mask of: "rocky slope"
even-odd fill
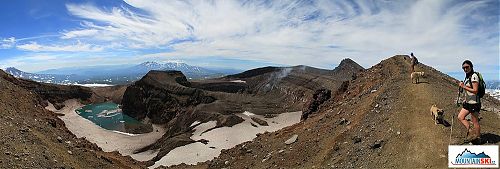
[[[34,82],[17,79],[0,70],[0,136],[0,143],[2,146],[0,149],[0,168],[142,168],[146,165],[137,162],[129,157],[123,157],[116,152],[112,153],[104,153],[100,148],[84,139],[78,139],[66,128],[64,123],[58,118],[56,114],[45,109],[43,103],[45,99],[56,102],[70,98],[88,99],[92,96],[89,91],[82,88],[76,88],[69,86],[59,86],[40,84]]]
[[[344,59],[343,59],[339,65],[339,66],[334,69],[333,72],[338,72],[337,75],[337,77],[342,79],[343,81],[348,80],[355,78],[356,74],[357,73],[365,69],[352,60],[348,58]]]
[[[55,85],[55,84],[42,83],[36,82],[31,80],[19,79],[0,70],[0,77],[9,82],[17,86],[37,94],[41,100],[45,100],[53,103],[56,108],[59,109],[63,106],[62,103],[67,100],[76,98],[84,100],[88,100],[92,98],[93,94],[89,88],[78,86]],[[46,106],[46,103],[41,103],[42,105]]]
[[[93,102],[106,102],[110,101],[119,104],[121,104],[121,102],[123,98],[123,96],[128,86],[129,85],[115,85],[117,86],[98,87],[90,88],[90,89],[93,93]]]
[[[416,71],[424,71],[428,75],[421,84],[412,84],[409,77],[409,68],[410,62],[408,56],[394,56],[356,75],[356,79],[350,81],[336,91],[332,91],[332,96],[318,107],[318,110],[302,122],[273,133],[267,133],[260,135],[252,141],[241,144],[231,149],[222,152],[221,156],[211,161],[194,166],[182,165],[169,168],[447,168],[447,145],[452,144],[461,144],[465,136],[465,129],[452,116],[457,114],[459,110],[455,102],[457,95],[457,80],[421,63],[416,67]],[[500,111],[500,102],[486,95],[483,101],[483,110],[481,114],[482,141],[474,144],[500,144]],[[429,108],[434,104],[445,110],[445,124],[435,125],[430,117]],[[450,133],[450,128],[453,123],[453,133]]]
[[[122,103],[123,103],[123,111],[128,115],[137,119],[141,120],[147,117],[152,120],[153,123],[160,124],[168,123],[171,120],[178,114],[183,114],[185,109],[194,105],[210,103],[215,101],[215,98],[205,95],[202,90],[188,87],[191,85],[180,71],[151,71],[139,81],[126,89]]]
[[[340,69],[335,71],[318,69],[304,66],[286,67],[287,68],[271,67],[260,68],[217,79],[198,81],[187,81],[186,77],[179,71],[151,71],[144,77],[127,88],[122,101],[124,113],[139,120],[151,121],[153,123],[166,125],[167,133],[156,143],[141,150],[160,149],[160,154],[151,161],[156,161],[176,147],[203,140],[190,140],[191,129],[197,126],[191,126],[195,121],[204,122],[213,120],[217,121],[217,127],[230,126],[240,123],[242,119],[234,114],[246,111],[261,115],[274,114],[295,111],[300,111],[307,102],[312,99],[312,94],[317,90],[327,88],[335,91],[344,82],[336,79],[336,75],[342,75],[343,71],[352,69]],[[342,63],[347,67],[355,67],[360,65],[350,63]],[[344,64],[353,64],[353,66],[348,66]],[[362,71],[357,69],[351,71]]]

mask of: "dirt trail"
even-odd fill
[[[423,71],[427,76],[418,84],[412,84],[409,71],[409,60],[407,56],[396,56],[385,60],[360,74],[355,80],[350,81],[347,91],[333,97],[322,105],[318,112],[302,122],[274,133],[262,134],[252,141],[237,146],[224,152],[218,158],[195,167],[218,168],[228,167],[233,168],[447,168],[448,145],[462,143],[466,132],[465,128],[454,118],[460,109],[455,102],[457,95],[457,85],[454,79],[424,64],[420,64],[416,67],[416,71]],[[480,123],[483,141],[482,145],[500,144],[500,116],[494,110],[500,109],[500,103],[490,97],[486,97],[483,102],[485,110],[480,114],[483,118]],[[445,111],[444,118],[444,124],[435,125],[429,109],[434,104]],[[294,134],[298,134],[298,140],[289,146],[283,143]],[[453,122],[453,133],[450,141],[450,130]],[[176,168],[185,168],[189,167],[184,165]]]
[[[401,75],[402,80],[397,83],[400,87],[398,99],[393,105],[399,107],[395,114],[391,120],[395,123],[387,126],[399,129],[402,134],[397,136],[395,139],[390,139],[385,146],[383,153],[388,154],[395,159],[390,161],[388,166],[395,166],[406,167],[410,166],[418,168],[447,168],[448,145],[462,144],[465,136],[465,128],[457,121],[456,116],[461,108],[455,105],[455,101],[457,94],[455,84],[442,83],[441,77],[430,70],[419,67],[420,69],[428,74],[421,84],[412,84],[408,74]],[[434,104],[445,111],[444,118],[444,124],[435,124],[430,113],[430,107]],[[489,119],[482,120],[483,133],[494,133],[496,125],[493,123],[499,118],[490,117],[490,113],[484,113]],[[450,140],[451,124],[453,124],[453,132]]]
[[[405,120],[394,120],[402,123],[402,127],[409,133],[405,133],[409,139],[401,145],[406,151],[406,157],[405,162],[412,161],[416,167],[428,167],[432,166],[441,168],[442,167],[446,167],[446,162],[442,162],[446,160],[447,154],[447,150],[446,148],[448,143],[449,127],[445,127],[441,124],[435,125],[431,117],[429,110],[432,104],[440,105],[438,100],[435,99],[441,94],[432,90],[433,86],[431,83],[420,83],[418,84],[406,83],[401,92],[403,105],[401,115],[399,118]]]

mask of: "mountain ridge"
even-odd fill
[[[434,103],[445,111],[445,121],[451,125],[451,116],[459,111],[454,101],[457,96],[457,85],[458,81],[443,73],[422,63],[417,66],[415,70],[427,72],[423,83],[412,84],[409,76],[410,68],[410,57],[405,55],[397,55],[384,60],[370,68],[356,74],[356,78],[349,81],[346,90],[334,90],[332,97],[320,105],[317,112],[313,114],[306,120],[273,133],[267,133],[260,135],[252,141],[240,144],[233,148],[223,151],[218,158],[195,166],[181,165],[168,168],[221,168],[228,167],[243,168],[247,167],[258,168],[313,168],[317,167],[358,168],[445,168],[447,163],[446,152],[448,144],[458,144],[464,136],[465,129],[455,122],[451,140],[449,140],[450,132],[449,126],[443,125],[435,125],[428,115],[429,107]],[[500,134],[498,130],[499,124],[495,122],[500,120],[500,102],[488,96],[484,97],[481,125],[483,134],[483,144],[499,144]],[[297,141],[289,145],[284,143],[295,135],[298,135]]]
[[[6,72],[13,75],[18,78],[30,79],[38,82],[58,84],[68,85],[91,84],[97,83],[100,84],[123,85],[128,84],[140,79],[150,71],[153,70],[176,70],[184,72],[190,79],[201,79],[224,76],[224,73],[223,73],[197,66],[194,66],[179,62],[170,62],[160,63],[152,61],[148,61],[132,66],[116,66],[118,65],[110,66],[93,66],[81,68],[70,68],[52,69],[44,71],[40,71],[39,73],[33,73],[25,72],[13,67],[6,68]],[[62,74],[61,72],[64,72],[68,74]]]
[[[216,121],[216,127],[229,127],[242,122],[242,119],[234,114],[250,111],[254,114],[271,116],[282,113],[300,111],[307,102],[312,99],[309,95],[322,88],[339,88],[343,82],[343,78],[336,78],[345,73],[346,69],[334,71],[300,65],[291,67],[266,67],[253,69],[237,74],[213,79],[188,81],[182,72],[176,71],[151,71],[144,77],[127,88],[122,101],[124,113],[141,120],[146,118],[157,124],[166,125],[167,133],[156,143],[140,151],[160,149],[160,153],[151,161],[155,162],[160,159],[175,147],[166,145],[175,145],[180,146],[198,141],[185,136],[190,136],[192,125],[196,121],[202,122]],[[139,110],[148,110],[142,112]]]
[[[190,80],[180,71],[150,71],[142,78],[129,86],[121,86],[115,89],[109,88],[101,91],[101,96],[114,90],[122,90],[123,97],[112,98],[126,105],[148,111],[133,117],[166,118],[152,120],[167,127],[167,133],[155,143],[138,151],[158,150],[159,154],[146,164],[150,164],[158,160],[176,147],[204,140],[190,140],[194,122],[204,123],[213,120],[217,121],[216,127],[231,126],[242,121],[233,114],[246,111],[265,116],[270,116],[284,112],[308,109],[308,103],[316,103],[315,97],[323,98],[305,120],[276,132],[260,134],[253,140],[223,151],[219,157],[195,166],[179,165],[169,168],[246,168],[307,168],[335,166],[341,168],[363,167],[398,168],[446,168],[445,149],[448,144],[459,141],[466,130],[456,124],[449,141],[449,126],[434,125],[428,116],[428,107],[434,103],[445,110],[445,122],[450,122],[452,114],[458,112],[455,102],[458,81],[423,63],[416,66],[416,70],[426,72],[426,76],[420,84],[411,84],[409,77],[409,57],[405,55],[398,55],[386,59],[368,69],[356,69],[356,65],[347,60],[332,70],[319,69],[305,66],[281,67],[270,67],[244,73],[237,76],[228,76],[205,80]],[[15,91],[22,92],[22,99],[34,97],[60,102],[71,98],[86,99],[90,102],[102,102],[103,98],[97,101],[95,90],[82,87],[71,89],[66,86],[39,83],[27,80],[19,79],[0,71],[0,83],[8,89],[0,94],[0,104],[5,104],[10,117],[17,103],[7,102]],[[499,144],[499,125],[496,121],[500,120],[500,102],[486,94],[484,98],[481,124],[482,126],[484,144]],[[43,107],[42,100],[37,100],[41,103],[20,103],[21,107],[29,108],[26,112],[39,110],[33,107]],[[318,96],[318,90],[328,94],[330,90],[331,97]],[[284,144],[292,137],[297,138],[295,142]],[[66,166],[84,165],[74,162]],[[73,90],[78,94],[86,95],[71,95]],[[203,98],[214,98],[209,101]],[[23,95],[31,91],[31,95]],[[61,127],[58,121],[55,125]],[[71,149],[72,152],[81,152]]]

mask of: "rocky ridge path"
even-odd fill
[[[351,80],[345,92],[339,92],[320,106],[318,111],[312,114],[308,119],[297,124],[272,133],[267,133],[260,135],[252,141],[243,143],[229,150],[224,150],[218,158],[195,166],[181,165],[169,168],[187,168],[191,167],[200,168],[447,168],[447,148],[449,144],[461,143],[465,136],[466,129],[454,117],[452,138],[450,142],[450,133],[452,116],[457,114],[460,108],[456,106],[455,100],[457,96],[457,81],[450,77],[424,64],[419,64],[415,70],[426,72],[427,76],[418,84],[411,84],[409,69],[409,58],[405,56],[395,56],[385,60],[369,69],[357,74],[356,80]],[[488,145],[493,144],[500,145],[500,118],[499,114],[500,102],[489,96],[484,97],[481,123],[483,144]],[[431,117],[429,109],[434,104],[445,110],[445,124],[435,125]],[[297,140],[289,145],[284,143],[289,139],[298,134]]]

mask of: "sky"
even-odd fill
[[[108,0],[104,1],[62,0],[41,1],[37,0],[17,0],[3,3],[0,7],[0,68],[15,67],[25,71],[32,72],[55,68],[103,65],[136,64],[146,61],[163,61],[176,60],[199,66],[242,69],[247,69],[270,65],[305,65],[332,70],[343,58],[350,58],[366,68],[370,67],[391,56],[413,52],[421,62],[451,75],[462,76],[461,63],[466,59],[472,60],[475,69],[491,80],[500,80],[499,0],[420,0],[416,1],[404,0],[399,1],[379,0],[342,0],[338,1],[324,0],[311,1],[259,0],[238,1],[228,0],[159,1],[153,0]]]

